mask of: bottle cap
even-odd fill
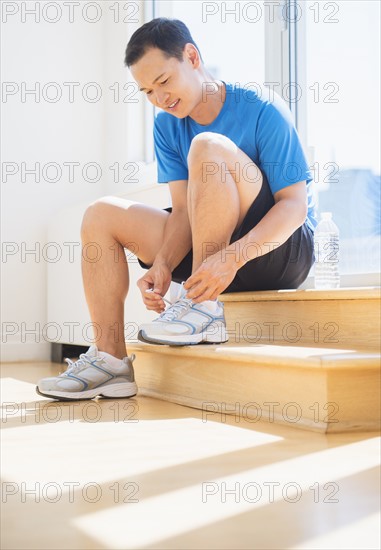
[[[330,212],[322,212],[321,215],[321,219],[324,220],[331,220],[332,218],[332,213]]]

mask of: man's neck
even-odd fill
[[[201,103],[193,110],[190,116],[194,121],[201,125],[209,125],[216,119],[222,108],[226,97],[226,91],[224,83],[220,81],[206,81],[203,86],[203,94]]]

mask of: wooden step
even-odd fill
[[[380,287],[350,288],[330,290],[287,290],[223,294],[219,297],[225,304],[225,312],[230,343],[253,344],[257,343],[270,344],[287,344],[328,348],[346,348],[376,351],[380,349]]]
[[[254,423],[260,419],[315,431],[332,432],[377,430],[380,426],[380,366],[379,355],[374,352],[360,352],[349,345],[347,350],[328,348],[301,346],[252,344],[248,345],[227,343],[222,345],[177,347],[161,346],[129,342],[127,348],[129,353],[134,352],[137,356],[135,364],[136,378],[141,394],[203,410],[204,421],[222,420],[226,414],[234,414],[237,424],[243,418]]]

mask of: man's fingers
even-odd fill
[[[209,291],[207,288],[205,291],[191,298],[194,303],[199,303],[210,299],[209,295]]]
[[[154,306],[146,305],[146,309],[152,311],[154,311],[159,314],[163,312],[165,308],[160,308],[156,306]]]
[[[150,290],[148,290],[143,293],[143,299],[145,304],[147,308],[148,309],[157,311],[159,313],[165,309],[165,305],[163,300],[162,297]]]
[[[202,301],[215,299],[215,297],[219,295],[220,291],[220,285],[213,281],[202,280],[197,284],[193,285],[187,292],[187,297],[198,303]]]
[[[149,289],[148,289],[144,291],[144,298],[150,301],[156,302],[158,301],[162,301],[162,297],[160,295]]]
[[[152,287],[152,283],[151,283],[145,279],[140,279],[137,281],[137,285],[139,289],[143,292],[146,290],[147,290]]]
[[[193,285],[192,284],[187,293],[187,297],[192,298],[192,299],[197,297],[204,293],[204,292],[208,287],[208,282],[203,280],[202,280],[197,283]]]
[[[144,302],[147,308],[158,310],[164,310],[165,308],[165,306],[163,302],[158,302],[146,301]]]
[[[145,298],[144,302],[145,306],[149,309],[151,309],[157,311],[161,311],[165,309],[165,305],[163,301],[146,300]]]
[[[200,277],[195,274],[192,275],[192,276],[187,279],[183,286],[187,290],[196,285],[201,280]]]
[[[164,302],[161,297],[161,296],[156,293],[152,290],[153,283],[151,283],[145,279],[140,279],[137,283],[142,295],[144,305],[146,306],[146,309],[155,311],[160,314],[165,308]]]
[[[210,288],[206,287],[201,293],[199,293],[193,298],[192,299],[195,303],[199,303],[203,301],[216,299],[219,294],[215,288],[211,287]]]

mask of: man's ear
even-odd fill
[[[201,64],[201,60],[200,55],[197,49],[193,44],[189,43],[187,43],[184,48],[184,52],[183,53],[184,57],[184,61],[188,61],[192,66],[195,69],[199,68]]]

